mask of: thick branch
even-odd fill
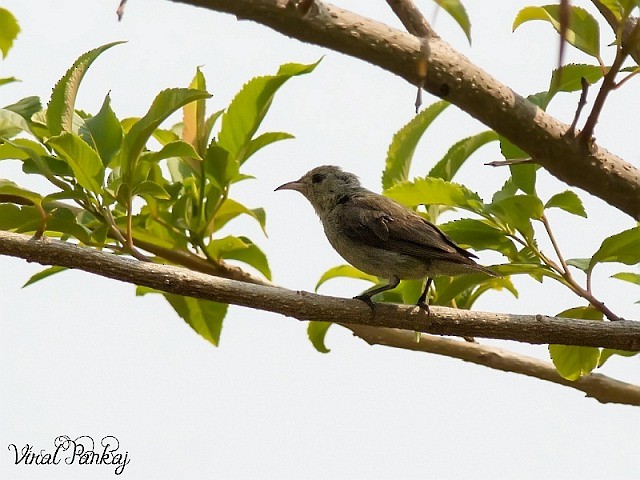
[[[575,138],[564,135],[569,127],[552,117],[476,66],[441,39],[434,36],[421,40],[412,35],[323,2],[320,14],[301,17],[285,0],[173,0],[232,14],[239,18],[253,20],[285,35],[307,42],[327,47],[369,62],[402,77],[415,86],[421,81],[416,64],[426,53],[429,66],[425,88],[433,94],[446,99],[507,138],[525,151],[549,172],[564,182],[581,188],[640,221],[640,170],[595,144],[586,150]]]
[[[566,380],[558,374],[552,364],[538,359],[513,353],[503,349],[424,334],[420,334],[420,340],[416,342],[415,333],[406,331],[357,325],[345,325],[355,334],[370,344],[376,344],[458,358],[465,361],[508,372],[517,373],[548,381],[579,390],[603,403],[619,403],[640,406],[640,386],[623,382],[595,373],[588,374],[575,381]]]
[[[549,317],[541,315],[516,315],[469,311],[433,306],[430,317],[421,309],[406,305],[376,304],[373,312],[363,301],[324,296],[301,291],[292,291],[281,287],[258,285],[211,276],[172,266],[141,262],[51,239],[34,240],[27,236],[8,232],[0,232],[0,253],[44,264],[75,268],[106,277],[171,293],[274,312],[302,320],[315,320],[393,328],[442,335],[469,336],[512,340],[535,344],[558,344],[613,348],[631,351],[640,351],[640,321],[600,322]]]
[[[604,403],[610,402],[640,405],[640,387],[628,384],[598,374],[590,374],[575,382],[566,381],[559,376],[551,364],[487,346],[445,339],[423,334],[417,343],[413,329],[461,335],[475,322],[474,333],[486,326],[489,332],[496,319],[502,323],[504,331],[531,331],[523,336],[542,336],[545,332],[534,332],[546,323],[531,317],[523,322],[521,317],[467,312],[466,316],[455,315],[463,312],[432,306],[432,318],[414,314],[416,310],[406,306],[378,305],[374,314],[359,301],[327,297],[265,285],[256,285],[204,275],[180,268],[130,260],[115,255],[49,239],[36,240],[25,235],[0,231],[0,253],[48,265],[58,265],[82,270],[110,278],[174,293],[277,312],[303,320],[322,320],[339,322],[369,343],[434,353],[454,357],[496,369],[523,374],[568,386],[582,391]],[[629,332],[611,336],[601,333],[590,336],[591,341],[602,335],[604,345],[613,340],[612,346],[622,344],[640,347],[640,323],[627,321],[613,323],[585,322],[563,319],[560,326],[573,326],[570,330],[572,338],[580,338],[591,326],[604,325],[618,329],[620,325],[629,326]],[[511,327],[509,318],[517,319]],[[510,338],[515,335],[508,335],[497,338]],[[394,328],[410,329],[402,331]]]

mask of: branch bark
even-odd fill
[[[301,16],[288,0],[171,0],[235,15],[240,19],[253,20],[283,34],[302,41],[330,48],[376,65],[407,80],[413,85],[422,85],[419,68],[420,60],[426,57],[429,66],[425,86],[427,91],[456,105],[524,150],[540,165],[563,182],[583,189],[640,221],[640,170],[594,143],[584,146],[580,141],[565,134],[570,127],[552,117],[475,65],[436,35],[420,39],[415,36],[326,3],[317,2],[316,14]]]
[[[549,363],[492,347],[422,334],[418,343],[415,338],[415,331],[449,335],[500,338],[536,343],[563,343],[640,350],[640,321],[596,322],[536,316],[522,316],[463,311],[433,306],[430,318],[413,307],[404,305],[378,304],[373,312],[362,301],[324,296],[267,285],[259,285],[208,275],[178,267],[142,262],[44,237],[38,240],[26,235],[0,231],[0,253],[47,265],[56,265],[82,270],[109,278],[173,293],[279,313],[302,320],[323,320],[342,324],[369,343],[450,356],[496,369],[523,374],[575,388],[604,403],[610,402],[640,405],[640,387],[596,374],[586,375],[574,383],[563,379]]]

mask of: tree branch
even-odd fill
[[[533,343],[560,343],[640,350],[640,322],[629,321],[613,322],[597,322],[537,316],[519,316],[465,311],[433,306],[430,318],[414,307],[403,305],[377,304],[373,312],[362,301],[323,296],[306,292],[294,291],[270,285],[259,285],[207,275],[177,267],[138,261],[44,237],[38,240],[26,235],[0,231],[0,253],[47,265],[56,265],[78,269],[106,277],[171,293],[244,306],[278,313],[302,320],[323,320],[342,324],[369,343],[446,355],[493,368],[524,374],[579,389],[602,402],[640,404],[640,387],[628,384],[600,375],[590,374],[575,382],[562,379],[551,364],[487,346],[424,335],[416,343],[414,331],[461,336],[471,335],[515,340]]]
[[[25,235],[0,231],[0,253],[44,264],[75,268],[106,277],[171,293],[269,311],[303,320],[313,320],[395,328],[441,335],[468,336],[512,340],[534,344],[557,344],[612,348],[640,352],[640,321],[601,322],[550,317],[541,315],[516,315],[471,311],[432,306],[430,316],[415,306],[378,303],[373,310],[363,301],[325,296],[273,286],[258,285],[207,275],[173,266],[136,261],[45,237],[37,240]]]
[[[287,0],[172,0],[179,2],[232,14],[239,18],[253,20],[285,35],[310,43],[327,47],[374,64],[405,79],[413,85],[420,84],[420,70],[415,66],[426,53],[429,66],[425,86],[427,91],[454,104],[511,141],[525,151],[550,173],[566,183],[583,189],[640,221],[640,170],[595,144],[587,151],[577,139],[564,135],[569,128],[479,68],[437,36],[420,38],[323,2],[317,15],[300,16]]]
[[[593,373],[586,375],[575,381],[565,379],[559,375],[553,365],[542,360],[510,352],[505,349],[421,334],[418,342],[413,332],[382,328],[376,328],[359,325],[344,325],[371,345],[380,345],[447,356],[503,371],[522,374],[579,390],[603,403],[619,403],[640,406],[640,386],[619,381],[600,374]]]

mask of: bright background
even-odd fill
[[[122,478],[487,478],[640,478],[640,408],[598,404],[575,390],[442,357],[369,346],[340,328],[331,329],[326,341],[332,353],[318,354],[306,339],[306,324],[276,315],[232,306],[224,325],[220,348],[214,348],[186,326],[159,296],[134,297],[134,287],[81,272],[66,272],[22,290],[24,282],[43,267],[2,256],[0,268],[0,478],[114,478],[113,468],[105,466],[55,467],[14,465],[8,443],[51,450],[56,435],[116,436],[131,459]],[[381,69],[337,53],[289,39],[249,21],[163,0],[129,1],[123,22],[116,22],[117,0],[90,2],[77,0],[3,1],[19,20],[23,30],[8,58],[0,63],[0,77],[17,76],[23,83],[0,87],[0,106],[34,94],[46,101],[54,84],[81,53],[113,40],[129,41],[104,53],[88,71],[76,107],[95,114],[108,91],[118,118],[143,115],[160,89],[187,85],[201,64],[213,97],[208,111],[224,108],[243,83],[255,75],[275,73],[280,63],[323,61],[313,74],[291,80],[277,96],[263,129],[289,131],[298,138],[266,148],[248,164],[247,171],[258,178],[233,187],[231,196],[251,207],[265,206],[269,238],[265,238],[251,221],[236,220],[228,231],[249,235],[267,252],[276,284],[311,292],[323,271],[344,262],[332,251],[310,206],[295,192],[272,192],[275,187],[321,164],[338,164],[358,174],[365,185],[378,192],[386,151],[394,132],[412,118],[415,88]],[[434,27],[457,48],[522,95],[545,90],[556,61],[557,39],[548,23],[527,24],[512,34],[512,19],[526,1],[466,2],[473,25],[473,48],[446,14],[438,13]],[[549,216],[568,258],[590,256],[606,236],[633,226],[633,220],[581,191],[589,216],[587,221],[556,211]],[[640,104],[637,79],[612,94],[595,134],[600,144],[639,166],[638,115]],[[583,302],[551,283],[517,277],[520,299],[497,293],[485,296],[476,308],[502,312],[554,314]],[[430,129],[414,160],[412,175],[424,175],[454,141],[486,128],[452,107]],[[626,318],[640,318],[638,289],[607,277],[623,267],[601,266],[593,287],[612,309]],[[482,165],[499,157],[496,145],[482,149],[461,171],[458,180],[487,199],[507,177],[507,171]],[[634,383],[640,382],[640,357],[610,359],[602,373]],[[384,2],[340,1],[343,6],[399,27]],[[18,162],[1,162],[0,177],[13,179],[28,188],[45,188],[38,178],[23,178]],[[570,124],[578,97],[563,95],[551,104],[550,112]],[[335,280],[320,291],[349,297],[361,292],[365,284]],[[541,170],[538,188],[543,199],[566,188]],[[546,359],[546,347],[504,342],[488,342]],[[567,61],[589,62],[588,58],[571,51]],[[430,19],[432,2],[418,1]],[[483,264],[500,260],[481,251]],[[608,30],[602,29],[603,45],[612,41]]]

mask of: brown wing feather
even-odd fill
[[[367,196],[354,196],[347,203],[348,207],[337,214],[348,211],[348,218],[340,222],[345,234],[355,240],[374,246],[420,258],[449,260],[458,262],[477,257],[473,254],[459,247],[434,225],[412,211],[390,199],[370,192]]]

